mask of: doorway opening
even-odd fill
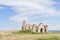
[[[40,32],[42,33],[43,32],[43,28],[41,28]]]

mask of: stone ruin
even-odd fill
[[[23,21],[22,24],[22,29],[23,31],[27,30],[31,30],[31,32],[36,32],[41,33],[39,32],[45,33],[43,32],[48,32],[48,25],[44,25],[43,23],[39,23],[38,26],[35,24],[30,25],[32,24],[26,24],[26,21]]]

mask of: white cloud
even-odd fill
[[[15,6],[13,9],[15,9],[16,12],[18,12],[18,14],[14,16],[11,17],[11,19],[16,21],[20,21],[25,19],[25,20],[30,20],[30,21],[38,18],[42,18],[43,17],[43,18],[47,18],[51,16],[57,16],[60,13],[57,13],[57,11],[56,11],[55,7],[52,6],[57,3],[51,0],[36,0],[34,1],[34,0],[28,0],[28,1],[26,0],[26,1],[22,0],[21,1],[19,0],[19,1],[12,1],[11,3],[13,4],[10,4],[11,5]],[[8,4],[9,4],[9,3]]]

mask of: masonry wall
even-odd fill
[[[32,28],[32,32],[36,32],[36,24],[33,24]]]
[[[39,32],[37,33],[44,32],[48,32],[48,25],[44,25],[43,23],[39,23],[38,26],[35,24],[31,25],[30,23],[30,25],[26,24],[26,21],[23,21],[22,28],[22,30],[31,30],[33,32]]]
[[[22,26],[22,30],[26,30],[26,25],[27,27],[26,21],[23,21]]]
[[[48,32],[48,25],[43,26],[45,27],[45,32]]]

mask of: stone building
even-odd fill
[[[23,21],[22,25],[22,29],[23,31],[27,30],[31,30],[31,32],[39,32],[37,33],[44,32],[48,32],[48,25],[44,25],[43,23],[39,23],[38,26],[36,24],[32,24],[31,26],[31,24],[27,24],[26,21]]]

